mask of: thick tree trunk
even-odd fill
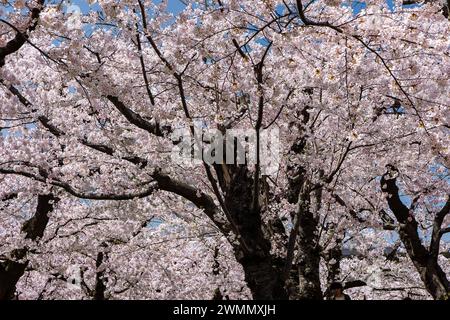
[[[0,263],[0,300],[5,300],[14,299],[17,283],[23,275],[29,262],[27,261],[20,261],[26,259],[27,248],[15,249],[11,254],[12,259]],[[43,235],[48,222],[48,213],[53,210],[53,202],[58,200],[52,194],[40,195],[39,194],[37,207],[34,216],[25,222],[21,230],[25,233],[25,237],[32,240],[35,240]]]
[[[247,165],[232,165],[220,166],[215,167],[220,187],[224,193],[224,204],[228,213],[228,218],[238,236],[239,245],[233,244],[237,261],[241,264],[244,270],[246,282],[252,293],[254,299],[260,300],[297,299],[322,299],[319,275],[319,264],[320,258],[317,243],[317,219],[313,213],[300,214],[299,236],[295,242],[301,254],[300,262],[298,264],[290,259],[283,257],[276,257],[271,253],[273,245],[284,247],[288,246],[286,231],[280,219],[275,218],[272,222],[262,221],[262,215],[267,209],[267,204],[272,200],[269,188],[266,184],[263,177],[255,177],[254,173],[249,170]],[[289,187],[287,191],[288,202],[297,203],[299,193],[303,186],[305,169],[292,164],[289,168]],[[301,136],[292,146],[292,151],[297,154],[301,153],[305,145],[305,138]],[[305,107],[301,114],[304,118],[304,124],[308,122],[309,115]],[[274,245],[274,239],[278,239],[278,243]]]
[[[330,293],[328,289],[333,282],[340,281],[340,275],[341,271],[340,267],[342,258],[342,244],[341,239],[337,239],[336,243],[322,254],[327,270],[327,288],[324,294],[327,299],[330,298]]]
[[[225,202],[232,218],[234,224],[239,232],[241,245],[235,251],[237,260],[243,267],[246,281],[252,293],[254,299],[259,300],[267,300],[288,299],[287,293],[282,283],[280,283],[281,263],[275,261],[270,253],[271,248],[271,244],[264,234],[259,207],[255,208],[253,204],[254,177],[245,166],[234,168],[230,175],[231,180],[227,187]]]
[[[24,273],[28,263],[21,263],[11,260],[7,260],[4,262],[0,263],[0,300],[9,300],[14,299],[16,286],[17,283]],[[12,254],[14,259],[18,258],[20,259],[24,257],[26,253],[25,250],[17,250]]]
[[[434,299],[444,299],[450,292],[450,286],[445,274],[434,258],[433,258],[422,244],[419,245],[420,241],[417,232],[417,224],[415,223],[407,222],[406,226],[401,226],[399,234],[408,254],[419,273],[420,277],[424,284],[428,292],[432,295]]]
[[[315,213],[311,209],[311,196],[308,184],[307,169],[296,162],[297,157],[303,153],[307,143],[307,135],[306,134],[300,134],[296,140],[291,146],[290,150],[292,155],[288,162],[287,171],[288,184],[287,197],[288,202],[292,204],[298,204],[297,213],[290,215],[294,222],[295,221],[292,232],[291,237],[297,232],[296,242],[299,259],[295,265],[297,269],[298,280],[298,286],[297,299],[310,299],[319,300],[323,299],[320,282],[319,266],[320,260],[320,248],[318,244],[318,212],[321,204],[321,190],[316,190],[314,197],[316,201]],[[306,105],[302,110],[299,110],[297,115],[303,121],[290,124],[297,127],[300,132],[303,132],[310,118],[309,110],[310,106]],[[312,89],[308,88],[303,92],[311,97],[312,93]],[[298,227],[298,231],[294,229]]]
[[[246,280],[254,299],[261,300],[296,299],[322,299],[322,293],[320,284],[319,269],[320,256],[317,241],[317,227],[318,221],[317,216],[307,210],[299,215],[299,231],[296,243],[300,257],[299,261],[294,263],[287,277],[283,277],[286,266],[289,262],[284,258],[274,257],[271,253],[271,243],[268,238],[267,233],[263,232],[259,215],[252,211],[250,205],[250,193],[246,193],[240,186],[251,185],[245,183],[245,179],[241,177],[240,184],[236,184],[239,191],[227,193],[227,200],[228,208],[234,208],[232,215],[239,230],[245,249],[236,251],[236,258],[243,268]],[[278,234],[286,236],[284,228],[277,228],[273,225],[272,230],[276,230]]]
[[[248,286],[252,293],[254,299],[259,300],[270,300],[289,299],[289,294],[281,278],[282,271],[284,267],[284,260],[274,257],[271,253],[271,246],[270,235],[267,231],[261,220],[261,211],[260,200],[255,202],[259,204],[255,207],[254,190],[254,176],[246,166],[239,166],[233,167],[229,166],[227,174],[228,178],[227,182],[223,180],[221,186],[226,190],[225,203],[232,221],[239,234],[239,246],[235,246],[235,255],[238,262],[242,265]],[[274,221],[273,232],[285,232],[280,221]]]
[[[282,264],[270,258],[266,258],[250,257],[252,256],[243,258],[239,261],[244,269],[245,278],[255,300],[285,300],[289,299],[289,294],[280,278],[282,268],[280,268]]]
[[[298,263],[299,277],[299,299],[308,299],[319,300],[323,299],[320,282],[319,266],[320,260],[320,251],[317,242],[317,229],[318,219],[311,211],[306,211],[300,215],[300,225],[298,237],[298,241],[299,259]]]
[[[448,281],[445,273],[434,259],[428,259],[425,267],[422,272],[421,277],[425,284],[428,292],[432,295],[434,299],[449,299],[450,290],[449,281]]]
[[[341,241],[337,241],[335,245],[324,253],[324,258],[326,265],[328,274],[327,275],[327,281],[328,285],[329,285],[334,282],[339,281],[340,273],[340,264],[342,257],[342,246]]]

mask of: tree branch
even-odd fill
[[[433,224],[432,238],[430,244],[430,251],[432,258],[437,260],[439,253],[439,248],[441,239],[443,234],[447,232],[450,228],[441,229],[445,217],[450,211],[450,195],[449,195],[446,203],[442,209],[436,214]]]
[[[34,180],[39,182],[46,183],[59,187],[63,189],[70,194],[78,198],[84,199],[97,200],[129,200],[137,198],[143,198],[151,195],[156,189],[156,183],[149,183],[148,187],[142,191],[127,193],[120,194],[106,193],[93,193],[80,191],[76,189],[67,183],[57,180],[53,179],[53,180],[48,179],[44,176],[35,174],[28,172],[20,170],[16,170],[4,168],[0,168],[0,174],[5,174],[18,175],[33,179]],[[39,171],[45,174],[49,174],[42,168],[39,168]]]
[[[165,126],[161,127],[159,123],[153,119],[153,121],[148,121],[143,118],[137,113],[125,106],[125,104],[116,96],[109,95],[105,97],[116,107],[116,108],[129,122],[142,129],[156,136],[163,137],[167,137],[172,130],[169,126]]]
[[[15,36],[12,40],[8,41],[4,47],[0,47],[0,68],[4,66],[6,56],[7,56],[16,52],[27,42],[30,32],[34,31],[37,26],[39,17],[43,6],[44,6],[45,0],[37,0],[37,6],[31,10],[30,21],[26,33],[16,32]],[[2,22],[7,23],[7,22],[2,19]]]

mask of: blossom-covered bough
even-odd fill
[[[189,1],[177,15],[170,14],[165,1],[100,1],[81,14],[58,3],[30,0],[5,4],[0,18],[0,145],[0,222],[0,298],[38,299],[57,298],[121,299],[126,298],[186,298],[323,299],[328,282],[343,280],[356,297],[397,298],[410,294],[438,299],[448,299],[448,244],[445,240],[449,221],[448,88],[450,71],[448,1],[427,1],[410,7],[411,2],[370,1],[359,11],[348,1]],[[265,175],[259,153],[255,163],[176,162],[171,155],[178,142],[172,134],[182,127],[193,135],[197,126],[226,132],[231,129],[255,130],[258,149],[263,129],[279,128],[280,162],[276,175]]]

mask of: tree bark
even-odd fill
[[[295,200],[301,199],[299,204],[298,221],[298,235],[294,240],[299,252],[299,259],[295,263],[287,257],[276,257],[271,254],[271,242],[267,233],[263,231],[264,226],[261,221],[260,212],[254,210],[251,206],[253,183],[251,175],[242,173],[231,178],[236,178],[226,194],[226,203],[228,208],[233,208],[232,215],[242,240],[245,247],[236,252],[237,261],[242,265],[247,283],[255,300],[306,299],[312,299],[319,300],[323,299],[320,282],[319,272],[320,252],[317,233],[318,221],[317,214],[309,210],[308,200],[309,196],[307,191]],[[275,230],[281,237],[286,238],[286,232],[280,221],[274,221],[271,230]],[[284,245],[288,248],[288,242],[285,238]],[[286,267],[289,272],[285,278]]]
[[[398,175],[398,170],[392,166],[388,166],[388,172],[384,174],[381,180],[381,188],[383,192],[387,194],[386,198],[389,206],[396,218],[400,226],[399,231],[399,236],[405,247],[408,255],[412,261],[420,276],[427,290],[434,299],[447,299],[450,292],[449,282],[445,274],[439,265],[436,258],[430,252],[422,243],[418,231],[418,224],[409,209],[402,202],[399,195],[399,190],[396,184],[396,179]]]
[[[246,282],[252,293],[253,299],[258,300],[285,300],[289,299],[289,294],[280,278],[283,263],[270,257],[266,258],[247,256],[239,260],[244,270]]]
[[[12,260],[6,260],[0,264],[0,300],[10,300],[14,299],[15,295],[16,285],[17,283],[24,273],[26,269],[28,263],[26,262],[23,263]],[[17,251],[12,253],[12,259],[19,259],[23,258],[26,254],[26,250],[15,250]]]
[[[271,254],[271,243],[264,232],[261,217],[260,207],[254,207],[253,202],[254,178],[252,174],[246,166],[237,166],[229,169],[230,180],[228,184],[221,186],[226,188],[225,204],[236,227],[240,238],[240,246],[235,249],[235,254],[237,261],[243,266],[246,281],[252,293],[254,299],[259,300],[271,300],[288,299],[288,294],[281,279],[281,273],[284,263]]]
[[[340,281],[340,274],[341,272],[340,265],[342,258],[342,246],[341,239],[337,239],[335,244],[333,244],[331,248],[322,253],[323,259],[325,263],[327,270],[327,288],[324,294],[327,299],[330,297],[330,293],[328,289],[333,282]]]
[[[28,265],[26,258],[28,250],[27,248],[15,249],[11,254],[12,258],[0,263],[0,300],[7,300],[14,299],[17,283],[23,275]],[[59,200],[52,194],[47,194],[43,195],[38,195],[38,203],[34,216],[25,222],[21,230],[25,233],[25,237],[34,241],[42,236],[49,220],[48,215],[53,209],[53,202]]]
[[[322,300],[323,297],[321,289],[319,269],[320,259],[320,250],[317,244],[317,232],[318,219],[313,213],[306,209],[305,213],[300,215],[300,225],[298,239],[298,249],[299,259],[298,263],[299,277],[299,299],[318,300]]]
[[[403,3],[403,5],[409,5],[413,4],[428,3],[433,1],[435,0],[424,0],[426,1],[420,0],[405,0],[401,3]],[[449,16],[450,0],[447,0],[444,4],[442,9],[442,13],[448,20]]]

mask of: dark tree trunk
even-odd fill
[[[327,288],[324,294],[327,299],[330,298],[330,293],[328,289],[333,282],[340,281],[340,271],[341,273],[340,265],[342,258],[342,243],[341,239],[337,239],[335,244],[330,248],[323,253],[323,259],[325,263],[327,270]]]
[[[287,167],[288,188],[287,193],[287,199],[289,203],[297,205],[298,212],[291,214],[292,221],[295,221],[291,235],[296,241],[299,259],[294,264],[297,270],[297,274],[298,290],[296,295],[296,299],[320,300],[323,299],[320,282],[320,275],[319,271],[320,259],[320,248],[318,244],[318,211],[320,207],[321,197],[321,189],[317,190],[315,194],[316,204],[316,210],[312,211],[310,206],[311,198],[306,168],[296,163],[296,158],[303,153],[307,143],[307,133],[300,133],[296,140],[291,146],[290,150],[293,157],[289,159]],[[303,120],[291,123],[292,126],[296,126],[300,132],[304,132],[310,117],[309,111],[311,106],[307,105],[302,109],[298,111],[297,116]],[[308,88],[302,91],[311,98],[312,95],[312,89]]]
[[[15,249],[11,254],[12,259],[0,263],[0,300],[5,300],[14,299],[17,283],[23,275],[29,262],[27,261],[20,261],[26,259],[28,248]],[[53,209],[53,202],[59,200],[51,194],[45,195],[38,195],[38,203],[34,216],[25,222],[21,230],[25,233],[25,237],[32,240],[36,240],[42,236],[47,225],[48,221],[48,215]]]
[[[239,261],[244,270],[245,278],[255,300],[285,300],[289,299],[289,294],[280,278],[282,267],[282,263],[276,261],[270,258],[261,258],[248,256]]]
[[[434,299],[445,299],[448,295],[450,290],[449,283],[445,274],[437,263],[437,255],[431,253],[422,243],[417,229],[419,225],[408,208],[404,205],[399,196],[399,190],[396,184],[396,179],[398,175],[398,170],[392,166],[388,166],[388,173],[384,174],[381,180],[381,190],[387,194],[386,199],[391,210],[395,216],[400,226],[399,233],[400,238],[404,245],[408,254],[419,274],[428,292],[432,295]]]
[[[334,282],[339,281],[340,273],[340,264],[342,257],[342,248],[341,241],[337,241],[335,245],[331,248],[325,252],[324,257],[325,257],[325,261],[328,273],[327,276],[327,283],[330,284]]]
[[[236,183],[232,183],[227,193],[226,202],[228,208],[233,208],[231,214],[241,237],[242,244],[236,252],[237,261],[243,266],[246,281],[252,293],[254,299],[259,300],[304,299],[322,299],[319,274],[319,265],[320,259],[317,235],[318,218],[315,214],[307,210],[299,215],[299,231],[296,243],[299,251],[300,258],[298,262],[293,264],[287,278],[283,277],[287,262],[284,258],[274,257],[271,253],[271,244],[268,233],[263,230],[268,225],[262,225],[260,212],[254,210],[251,206],[253,180],[251,176],[244,174],[245,169],[237,177]],[[269,228],[286,239],[286,233],[280,221],[274,221]],[[287,240],[284,245],[287,246]]]
[[[96,279],[95,286],[93,294],[93,299],[96,300],[106,300],[105,293],[106,289],[105,282],[104,284],[105,279],[104,278],[105,274],[103,270],[100,271],[98,270],[101,266],[103,262],[105,254],[101,251],[97,254],[96,262],[96,266],[97,270],[96,275]]]
[[[262,216],[268,209],[267,204],[274,200],[264,177],[250,171],[247,164],[241,165],[214,165],[219,185],[224,194],[224,205],[228,218],[238,239],[237,243],[232,243],[237,261],[243,266],[246,281],[252,293],[254,299],[260,300],[297,299],[322,299],[319,275],[319,263],[320,259],[316,233],[318,221],[314,213],[301,215],[299,238],[293,240],[301,253],[300,263],[285,257],[276,257],[271,253],[272,245],[282,248],[287,248],[288,242],[286,231],[280,219],[276,218],[269,222],[262,220]],[[288,168],[289,187],[286,195],[289,202],[296,203],[305,182],[304,175],[306,171],[303,167],[291,164]],[[301,155],[306,143],[306,138],[301,135],[291,148],[293,153]],[[303,126],[309,121],[309,114],[306,107],[299,113],[303,118],[302,124],[292,124]],[[236,152],[230,148],[223,148],[227,152]]]
[[[448,20],[449,18],[450,0],[447,0],[447,1],[443,8],[443,14]]]
[[[299,262],[298,260],[299,278],[299,299],[307,299],[320,300],[323,298],[321,289],[319,269],[320,259],[320,250],[317,241],[317,229],[318,219],[313,213],[308,210],[300,215],[300,224],[298,238]]]
[[[254,185],[254,178],[251,172],[244,166],[234,167],[230,175],[231,180],[227,186],[227,190],[225,200],[225,204],[230,211],[230,215],[240,235],[240,246],[235,251],[237,261],[243,266],[246,281],[252,293],[254,299],[259,300],[269,300],[288,299],[288,294],[280,278],[283,265],[282,261],[278,260],[271,255],[271,243],[264,231],[261,219],[261,215],[260,206],[254,207],[253,195]]]
[[[10,300],[15,298],[15,292],[17,283],[24,273],[27,266],[27,262],[23,263],[20,263],[13,260],[7,260],[4,262],[0,263],[0,300]],[[12,255],[14,259],[22,259],[25,255],[27,251],[23,250],[16,250]]]

